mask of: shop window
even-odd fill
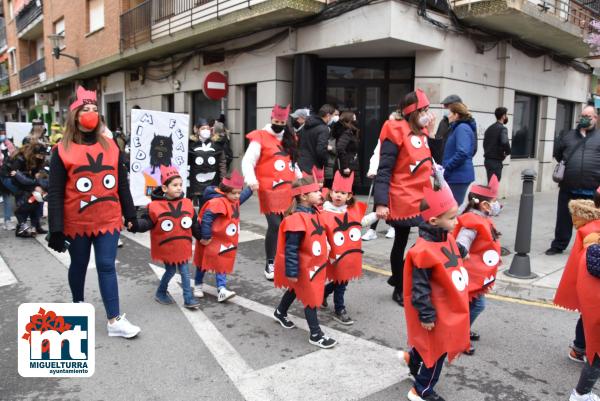
[[[537,130],[538,112],[538,97],[520,93],[515,93],[515,99],[513,121],[512,144],[512,150],[511,157],[516,159],[521,158],[535,158]]]
[[[575,103],[561,100],[558,100],[557,105],[555,127],[555,139],[556,139],[573,128],[573,122],[574,104]]]
[[[93,32],[98,30],[104,27],[104,0],[88,0],[88,25],[89,27],[88,32]]]

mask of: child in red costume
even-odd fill
[[[153,260],[163,262],[166,268],[155,295],[155,300],[159,303],[166,305],[172,304],[175,302],[168,292],[168,284],[178,269],[180,273],[185,307],[189,309],[196,309],[200,308],[200,302],[193,297],[190,282],[190,276],[188,262],[192,254],[192,237],[199,237],[199,231],[195,211],[191,200],[183,196],[183,181],[175,167],[169,167],[161,166],[161,187],[156,188],[152,193],[152,200],[148,207],[147,211],[137,222],[137,232],[143,232],[151,230],[151,254]]]
[[[272,281],[274,276],[274,260],[277,247],[278,232],[284,213],[289,207],[291,203],[291,185],[295,178],[301,178],[302,174],[296,165],[295,156],[297,144],[293,134],[287,124],[290,108],[289,104],[286,108],[276,105],[272,109],[271,122],[262,129],[250,132],[247,137],[250,142],[242,160],[242,172],[246,183],[253,191],[258,193],[260,212],[265,215],[268,227],[265,237],[265,250],[266,258],[264,274],[266,279]]]
[[[410,401],[436,400],[444,401],[433,389],[438,380],[446,355],[450,361],[469,348],[469,312],[468,289],[469,277],[462,260],[467,251],[456,241],[450,232],[456,227],[458,207],[450,189],[447,185],[443,185],[439,191],[434,191],[428,187],[424,188],[424,198],[421,203],[421,214],[424,221],[419,227],[419,237],[415,245],[407,252],[404,273],[404,285],[405,311],[409,345],[413,348],[408,352],[401,351],[401,360],[408,365],[414,378],[414,386],[407,395]]]
[[[578,278],[580,273],[581,265],[580,261],[585,251],[586,246],[596,242],[600,232],[600,187],[595,193],[594,201],[590,200],[573,200],[569,202],[569,209],[571,213],[573,223],[577,231],[576,238],[571,251],[555,296],[554,303],[565,308],[582,312],[580,300],[581,294],[576,290],[578,286]],[[575,337],[569,353],[569,358],[581,362],[585,361],[587,346],[586,348],[587,323],[581,317],[577,324]]]
[[[500,235],[493,222],[492,217],[500,214],[501,206],[497,199],[499,183],[497,177],[493,174],[488,186],[476,185],[472,186],[468,195],[468,204],[463,214],[458,217],[458,224],[453,232],[456,239],[469,253],[469,258],[464,261],[467,270],[469,274],[469,284],[468,288],[470,303],[470,324],[472,328],[474,322],[485,308],[485,295],[494,285],[498,268],[501,263],[501,248],[499,240]],[[480,337],[478,333],[471,330],[469,338],[473,341],[478,341]],[[472,345],[466,353],[471,356],[476,350]]]
[[[361,228],[372,224],[376,219],[375,212],[365,216],[366,204],[356,201],[353,195],[352,189],[354,178],[354,172],[350,173],[349,177],[344,177],[340,172],[336,171],[331,190],[328,194],[321,213],[326,230],[328,242],[331,248],[329,254],[329,262],[327,268],[327,278],[331,281],[325,287],[323,307],[327,307],[327,298],[332,292],[334,296],[334,314],[333,318],[341,324],[350,325],[354,323],[347,312],[344,303],[344,295],[349,280],[359,278],[362,274],[362,251]]]
[[[317,307],[322,305],[327,263],[327,241],[324,227],[316,207],[321,201],[319,184],[309,177],[305,177],[294,182],[292,189],[293,202],[287,214],[280,225],[278,246],[275,263],[275,272],[274,283],[276,287],[283,287],[287,289],[274,313],[274,318],[286,329],[294,328],[295,324],[287,318],[287,311],[297,296],[305,307],[305,314],[310,331],[309,343],[322,348],[331,348],[337,344],[335,340],[324,335],[319,324],[317,314]]]
[[[243,178],[235,169],[230,177],[224,177],[218,188],[208,187],[205,191],[203,197],[205,202],[199,214],[200,230],[200,239],[196,246],[194,258],[194,263],[197,269],[195,279],[195,287],[194,294],[199,297],[204,297],[202,287],[205,271],[215,271],[218,293],[218,302],[223,302],[235,296],[236,292],[226,289],[226,275],[232,273],[236,257],[239,233],[240,205],[252,196],[252,191],[249,187],[243,190]]]

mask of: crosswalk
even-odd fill
[[[0,257],[0,287],[12,285],[17,283],[17,280],[12,272],[2,257],[1,255]]]

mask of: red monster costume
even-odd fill
[[[327,246],[325,229],[321,224],[319,213],[314,214],[302,212],[296,212],[284,218],[279,229],[278,245],[275,262],[274,283],[276,287],[283,287],[293,290],[300,301],[307,307],[317,307],[322,304],[326,277],[325,271],[327,264]],[[289,281],[285,274],[285,256],[286,232],[303,232],[304,235],[298,251],[299,255],[299,270],[296,282]],[[320,190],[317,182],[306,186],[293,189],[306,193]]]
[[[420,202],[423,197],[423,188],[430,185],[430,179],[432,172],[433,161],[427,140],[428,132],[424,127],[418,135],[413,134],[407,120],[387,120],[382,128],[380,135],[381,144],[387,139],[398,147],[397,159],[391,177],[388,199],[388,207],[390,211],[388,220],[407,220],[420,216],[419,208]],[[403,110],[403,114],[407,117],[410,113],[428,106],[429,101],[423,91],[416,89],[418,103],[409,105]]]
[[[66,236],[73,238],[78,235],[83,236],[88,236],[119,231],[122,226],[121,210],[118,192],[118,171],[119,149],[113,141],[107,141],[108,149],[104,149],[100,143],[92,145],[70,144],[67,150],[62,142],[58,144],[58,152],[67,172],[64,203],[64,232]]]
[[[194,258],[194,263],[196,267],[204,271],[211,271],[228,274],[232,273],[234,266],[236,257],[239,235],[239,220],[240,216],[239,209],[239,202],[232,202],[224,196],[217,198],[213,198],[206,202],[199,214],[199,221],[207,209],[218,216],[215,220],[212,227],[212,237],[211,242],[207,245],[203,245],[197,242]],[[243,189],[243,177],[235,170],[230,179],[226,178],[222,179],[224,184],[235,189]]]
[[[281,142],[272,134],[264,130],[256,130],[249,133],[246,137],[251,141],[258,142],[261,146],[261,154],[259,159],[255,168],[255,172],[259,185],[258,194],[261,213],[265,214],[272,213],[283,213],[291,205],[291,185],[295,177],[294,167],[290,156],[281,145]],[[289,113],[290,105],[285,110],[276,105],[272,112],[272,118],[285,121]]]
[[[489,291],[495,283],[498,267],[501,262],[501,248],[498,233],[491,218],[482,216],[476,213],[468,212],[458,217],[458,223],[454,231],[455,238],[463,227],[472,230],[476,231],[477,235],[469,251],[469,259],[464,261],[465,266],[469,274],[469,294],[470,300]],[[493,175],[487,187],[478,185],[472,185],[470,192],[491,199],[497,198],[497,194],[499,183],[496,176]]]
[[[597,355],[600,357],[600,279],[591,275],[588,271],[586,257],[587,246],[582,250],[577,268],[576,287],[576,294],[578,305],[578,310],[581,312],[584,329],[586,348],[586,355],[588,363],[592,363]],[[597,232],[600,233],[600,227]]]
[[[366,204],[358,202],[353,205],[348,207],[345,213],[337,213],[330,211],[324,211],[320,214],[324,223],[326,230],[328,242],[331,247],[329,254],[329,262],[327,268],[327,279],[331,280],[337,283],[348,281],[352,279],[359,278],[362,274],[362,243],[361,222],[366,210]],[[348,178],[343,177],[338,171],[335,175],[332,187],[332,191],[352,193],[352,185],[354,178],[353,172]]]
[[[449,232],[446,241],[440,242],[431,242],[419,237],[415,245],[410,249],[406,256],[404,274],[404,307],[407,324],[408,340],[409,345],[414,347],[422,357],[425,364],[428,368],[432,367],[443,354],[448,353],[449,362],[469,348],[469,300],[468,291],[469,275],[463,264],[454,238]],[[436,312],[435,326],[430,332],[422,327],[417,309],[412,305],[412,289],[413,268],[422,268],[431,269],[430,285],[431,289],[430,299]],[[430,217],[439,216],[456,204],[448,187],[436,192],[426,187],[423,192],[430,208],[422,213],[424,220],[428,221]]]

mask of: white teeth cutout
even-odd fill
[[[336,256],[336,260],[339,260],[341,256],[342,255],[337,254]]]
[[[414,171],[417,167],[421,161],[416,159],[415,164],[410,164],[410,171],[411,173],[414,172]]]
[[[494,281],[495,281],[495,277],[493,275],[488,278],[485,278],[483,283],[484,285],[484,286],[489,284]]]
[[[310,279],[312,279],[315,275],[317,272],[319,268],[319,266],[314,266],[309,272]]]
[[[80,209],[82,209],[89,204],[87,203],[89,202],[86,202],[82,200],[80,202]]]
[[[221,243],[219,253],[221,253],[225,251],[227,251],[234,248],[234,245],[232,244],[228,245],[230,246],[226,246],[222,244]]]
[[[285,181],[282,179],[278,180],[280,181],[273,181],[273,185],[271,186],[275,187],[279,185]]]
[[[98,199],[93,195],[92,194],[90,201],[90,203],[95,201]]]

